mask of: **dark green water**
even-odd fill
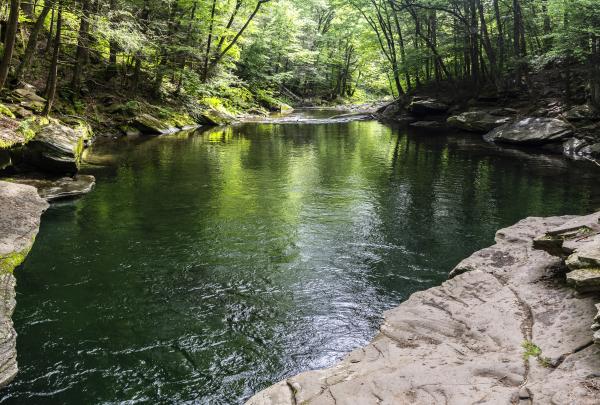
[[[239,403],[269,384],[304,370],[329,366],[353,348],[367,343],[377,330],[382,311],[398,304],[413,292],[439,284],[456,263],[474,251],[492,243],[495,230],[529,215],[585,213],[600,206],[599,172],[594,166],[577,164],[557,158],[504,151],[470,136],[434,136],[401,133],[374,122],[323,124],[248,124],[206,133],[181,134],[140,141],[123,141],[112,147],[96,147],[89,159],[106,166],[86,169],[98,177],[95,192],[77,201],[56,204],[45,214],[37,242],[23,267],[18,270],[18,304],[15,316],[21,373],[10,387],[0,393],[0,402],[13,404],[154,403]]]

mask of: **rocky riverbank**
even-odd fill
[[[15,306],[15,278],[13,274],[14,269],[22,263],[32,246],[39,229],[41,216],[48,205],[38,194],[34,187],[0,181],[0,321],[0,388],[11,382],[17,372],[16,349],[16,335],[11,317]]]
[[[600,397],[600,332],[593,331],[600,329],[600,213],[582,217],[528,218],[497,232],[495,245],[477,252],[459,264],[450,274],[450,279],[440,286],[416,293],[398,307],[386,312],[380,331],[370,344],[351,353],[342,361],[329,369],[306,372],[289,378],[260,392],[248,401],[248,405],[285,404],[429,404],[502,403],[525,404],[597,404]]]
[[[444,97],[416,96],[399,99],[379,109],[376,117],[385,122],[391,122],[421,130],[436,131],[452,129],[482,134],[484,140],[509,147],[534,147],[552,153],[563,154],[569,158],[577,160],[583,159],[600,162],[600,112],[588,104],[570,105],[554,99],[544,99],[538,104],[524,104],[523,100],[504,99],[487,96],[471,99],[467,101]]]

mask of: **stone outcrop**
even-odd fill
[[[477,252],[459,264],[451,273],[451,278],[440,286],[416,293],[398,307],[386,312],[380,331],[370,344],[351,353],[342,361],[329,369],[310,371],[289,378],[260,392],[248,401],[249,405],[300,404],[464,404],[470,403],[535,404],[597,404],[600,396],[600,345],[594,345],[590,323],[597,311],[597,295],[579,295],[564,283],[564,256],[537,248],[548,244],[533,244],[533,240],[563,227],[572,228],[575,220],[588,224],[597,223],[600,214],[581,218],[574,217],[530,218],[497,232],[495,245]]]
[[[495,128],[513,121],[511,117],[494,115],[490,112],[483,110],[477,110],[475,111],[469,111],[451,116],[447,119],[449,125],[455,128],[471,132],[484,133],[488,132]]]
[[[143,135],[157,135],[168,134],[176,132],[180,129],[173,127],[149,114],[145,113],[137,116],[131,121],[131,125],[140,131]]]
[[[80,122],[73,128],[66,125],[60,121],[41,117],[33,117],[20,123],[20,129],[25,135],[26,143],[10,149],[10,154],[12,162],[15,166],[19,166],[22,170],[33,169],[48,173],[67,174],[74,174],[79,170],[82,154],[86,144],[92,135],[89,125]]]
[[[73,177],[63,177],[56,179],[33,177],[21,177],[11,178],[10,181],[16,183],[29,185],[36,188],[40,196],[47,201],[54,201],[75,198],[91,192],[95,185],[95,177],[91,175],[77,175]]]
[[[210,108],[205,110],[200,113],[197,121],[200,125],[217,126],[227,125],[232,123],[235,121],[235,117],[234,117],[228,113],[215,108]]]
[[[414,98],[412,102],[409,104],[408,109],[411,113],[418,116],[443,114],[449,109],[448,105],[440,101],[434,99],[426,98],[424,99]]]
[[[39,228],[41,215],[47,207],[47,203],[39,197],[34,187],[0,181],[0,320],[0,387],[4,386],[12,380],[17,373],[16,350],[16,335],[11,318],[15,304],[15,279],[13,275],[13,270],[20,265],[31,248]]]
[[[554,143],[561,143],[572,136],[573,130],[570,124],[555,118],[526,118],[515,122],[506,124],[496,128],[491,131],[484,136],[485,140],[492,142],[528,145],[542,145]]]

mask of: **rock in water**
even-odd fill
[[[590,322],[596,313],[594,297],[578,297],[567,287],[550,278],[563,264],[563,259],[532,247],[533,239],[574,219],[574,217],[554,217],[550,218],[529,218],[496,233],[496,245],[477,252],[458,265],[453,278],[438,287],[415,293],[398,307],[386,312],[379,334],[366,346],[350,353],[343,361],[328,369],[306,372],[290,378],[260,392],[248,401],[249,405],[312,404],[468,404],[477,403],[500,404],[519,403],[519,397],[536,404],[564,403],[597,405],[600,380],[600,346],[591,344]]]
[[[148,114],[140,114],[133,119],[131,125],[138,129],[142,134],[149,135],[157,135],[173,133],[178,131],[178,129],[171,127],[167,124],[160,120]]]
[[[470,111],[449,117],[447,121],[450,126],[463,130],[472,132],[485,133],[495,128],[508,123],[512,121],[512,118],[493,115],[486,111]]]
[[[63,177],[58,179],[36,178],[31,178],[19,177],[10,179],[12,182],[34,186],[38,191],[38,195],[48,201],[53,201],[72,198],[84,195],[92,191],[95,184],[95,180],[94,176],[88,175],[77,175],[73,177]]]
[[[571,136],[573,131],[571,125],[563,121],[552,118],[526,118],[513,123],[509,123],[501,126],[494,129],[484,136],[485,141],[503,143],[507,143],[527,145],[541,145],[562,142]]]
[[[44,172],[55,173],[67,173],[72,174],[76,173],[79,169],[82,154],[84,149],[85,131],[76,130],[55,121],[50,121],[47,125],[41,126],[31,141],[19,150],[13,151],[13,160],[17,161],[21,164],[32,166]]]
[[[201,112],[197,120],[200,125],[216,126],[227,125],[232,123],[236,120],[232,115],[214,108],[211,108]]]
[[[41,215],[48,205],[44,200],[39,197],[34,187],[0,181],[0,320],[0,388],[11,382],[17,372],[16,351],[16,335],[11,318],[15,304],[15,279],[12,271],[23,262],[33,243],[39,228]]]
[[[436,115],[445,113],[449,109],[448,105],[439,101],[432,99],[421,99],[412,101],[408,108],[408,109],[412,114],[421,116],[424,115]]]

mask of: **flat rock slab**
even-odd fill
[[[0,387],[4,386],[13,379],[17,372],[16,353],[16,335],[11,318],[15,304],[15,279],[12,273],[15,267],[21,264],[33,244],[39,228],[41,215],[48,205],[44,200],[39,197],[35,188],[30,186],[0,181],[0,320]]]
[[[556,277],[563,267],[562,259],[532,247],[534,238],[566,223],[575,217],[555,217],[551,218],[529,218],[497,232],[495,245],[477,252],[457,266],[450,280],[438,287],[415,293],[405,302],[384,314],[384,321],[379,332],[369,345],[354,351],[338,364],[328,369],[307,372],[291,377],[256,394],[247,404],[469,404],[473,403],[502,404],[534,403],[539,404],[597,404],[600,396],[600,353],[594,343],[590,322],[596,313],[594,297],[580,297]]]
[[[469,111],[449,117],[447,121],[450,126],[467,131],[481,133],[485,133],[490,131],[495,128],[508,123],[512,121],[512,117],[497,116],[487,111],[480,110],[482,111]]]
[[[95,177],[90,175],[77,175],[73,177],[64,177],[57,179],[35,178],[13,178],[10,180],[20,184],[25,184],[35,187],[41,197],[48,201],[54,201],[73,198],[81,196],[91,192],[95,184]]]
[[[561,142],[570,137],[572,133],[572,129],[571,125],[563,121],[552,118],[526,118],[515,122],[503,125],[494,129],[484,136],[485,140],[492,142],[507,143],[527,145],[541,145]]]

